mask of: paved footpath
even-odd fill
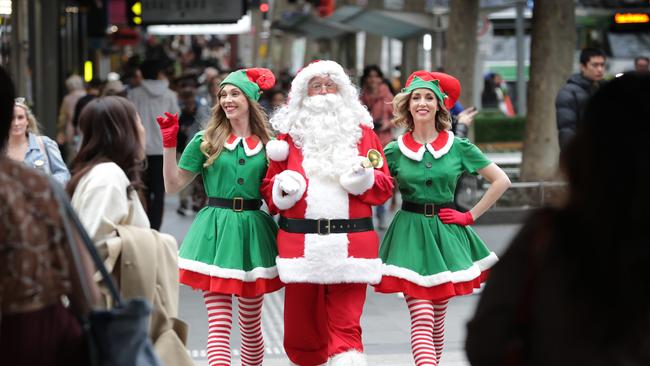
[[[376,294],[369,288],[362,321],[364,343],[369,365],[410,366],[414,364],[410,352],[410,326],[407,309],[403,299],[397,295]],[[448,307],[446,323],[446,341],[441,366],[468,366],[464,353],[465,325],[472,315],[480,294],[452,298]],[[180,298],[180,317],[191,326],[187,346],[190,354],[199,366],[207,366],[205,347],[207,336],[207,317],[201,294],[181,285]],[[283,290],[266,296],[263,311],[263,331],[265,340],[266,352],[264,366],[289,365],[288,360],[282,346],[283,330]],[[518,228],[518,225],[479,225],[474,228],[487,244],[497,255],[501,254]],[[193,218],[180,216],[175,212],[178,204],[177,196],[169,196],[166,202],[162,231],[174,235],[180,244]],[[232,353],[232,365],[240,365],[239,354],[240,338],[236,320],[234,319],[231,343]]]

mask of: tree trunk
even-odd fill
[[[271,28],[271,33],[272,35],[269,46],[269,50],[271,54],[272,66],[273,70],[277,72],[291,68],[292,47],[294,40],[293,35],[288,33]],[[278,21],[282,18],[282,14],[288,11],[293,10],[293,6],[286,0],[276,0],[273,2],[272,21]]]
[[[402,86],[404,85],[407,79],[411,73],[420,69],[419,59],[418,55],[418,51],[420,47],[419,37],[413,37],[408,39],[402,40],[402,62],[400,71],[401,73],[400,81]]]
[[[462,92],[460,98],[461,103],[465,106],[469,106],[473,104],[474,82],[474,78],[477,47],[477,28],[479,9],[479,1],[473,0],[451,0],[450,5],[449,24],[446,36],[447,53],[446,58],[445,72],[455,77],[460,81],[462,88]]]
[[[559,151],[555,109],[555,98],[559,90],[566,80],[572,69],[575,40],[575,10],[573,1],[555,0],[537,1],[533,10],[531,43],[530,70],[530,78],[527,97],[527,119],[525,128],[521,175],[522,181],[539,181],[548,179],[556,174]]]
[[[373,33],[365,32],[364,58],[363,63],[365,65],[376,65],[381,67],[382,40],[382,36]],[[368,0],[366,7],[370,9],[383,9],[383,0]]]

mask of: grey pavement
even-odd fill
[[[376,294],[369,287],[367,300],[362,318],[363,338],[369,365],[387,365],[398,366],[413,365],[410,350],[410,323],[407,309],[403,298],[395,294]],[[464,353],[465,324],[471,318],[480,294],[473,295],[454,298],[450,301],[447,313],[445,348],[440,366],[469,366]],[[205,344],[207,337],[207,315],[200,292],[181,285],[180,298],[180,317],[190,325],[190,330],[187,347],[190,354],[198,366],[208,365],[205,349]],[[283,327],[283,290],[265,296],[263,311],[263,328],[266,350],[264,365],[272,366],[290,364],[282,347]],[[499,255],[503,253],[509,242],[519,228],[518,224],[503,224],[499,225],[480,225],[473,227],[490,248]],[[171,234],[181,243],[193,217],[183,217],[177,214],[178,200],[176,196],[167,196],[165,214],[161,231]],[[236,320],[234,318],[231,344],[233,365],[240,365],[239,352],[240,338]]]

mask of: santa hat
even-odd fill
[[[341,65],[333,61],[327,60],[315,60],[298,71],[291,84],[291,89],[289,95],[289,99],[300,99],[307,95],[307,85],[312,78],[319,76],[323,77],[326,76],[333,80],[337,85],[340,92],[344,89],[349,88],[354,88],[348,76]]]
[[[416,89],[425,88],[433,91],[434,94],[439,101],[444,101],[444,105],[448,110],[452,108],[460,96],[461,90],[460,82],[453,76],[440,72],[429,72],[424,70],[420,70],[412,73],[409,77],[402,92],[409,93]]]
[[[237,87],[250,99],[254,101],[258,101],[261,94],[261,90],[267,90],[273,87],[275,83],[275,78],[273,74],[269,69],[263,68],[252,68],[250,69],[243,69],[232,72],[221,82],[220,86],[230,84]]]

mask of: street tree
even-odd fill
[[[473,94],[474,74],[477,50],[477,29],[479,9],[479,1],[473,0],[450,0],[449,24],[446,36],[446,44],[447,50],[445,66],[445,72],[455,76],[461,83],[463,89],[460,99],[462,105],[468,106],[473,104]]]
[[[557,166],[559,153],[558,136],[554,101],[559,90],[571,73],[574,55],[575,39],[575,6],[573,1],[557,0],[536,1],[533,9],[530,62],[530,73],[527,98],[527,117],[525,129],[521,173],[521,181],[539,181],[551,179],[557,172]]]

